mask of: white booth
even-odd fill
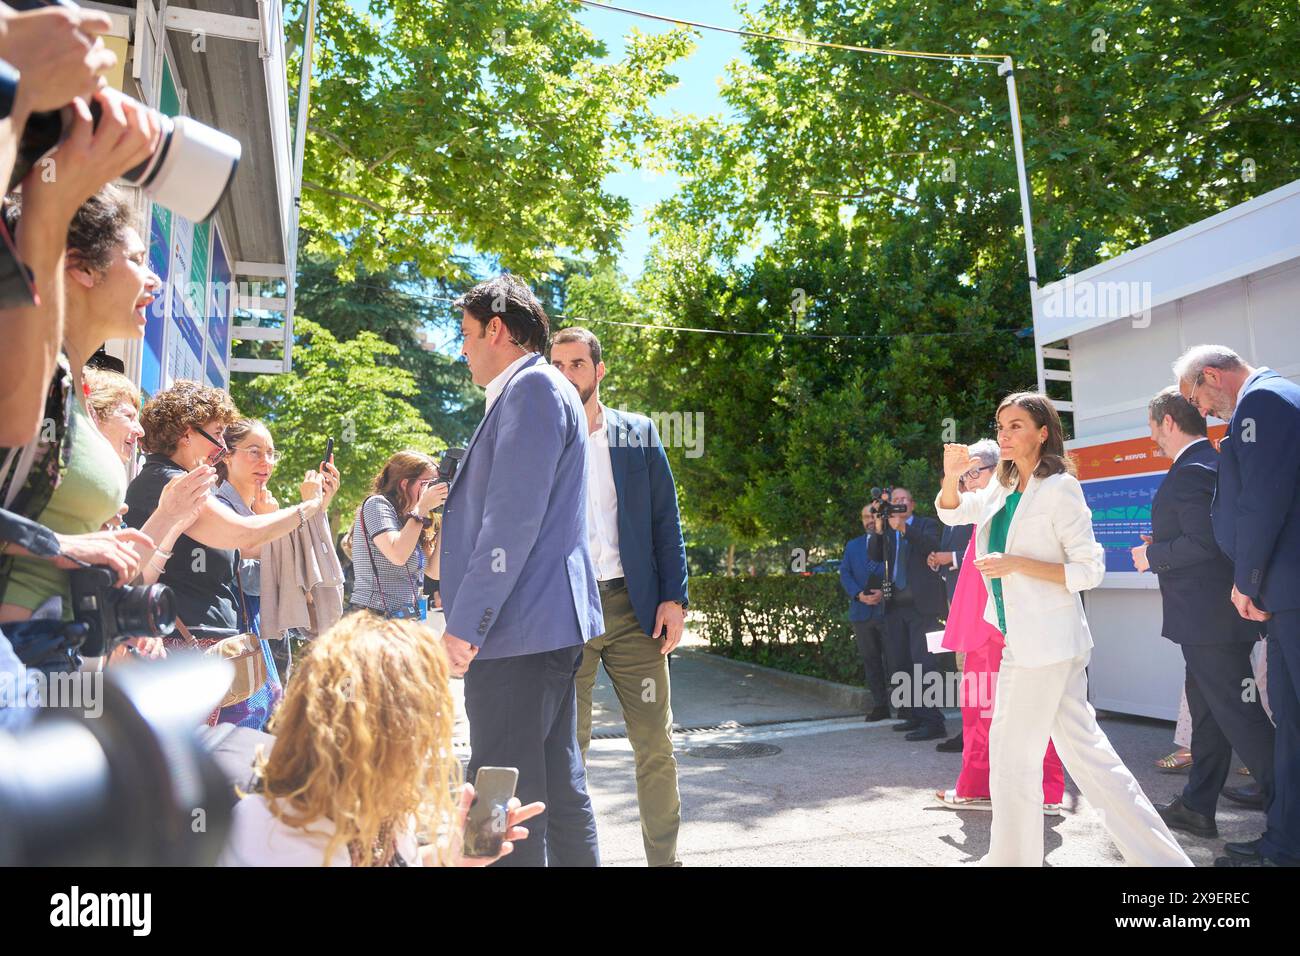
[[[1099,542],[1106,548],[1107,572],[1103,584],[1084,597],[1095,646],[1090,672],[1090,695],[1095,708],[1122,713],[1170,719],[1176,718],[1184,666],[1177,646],[1161,637],[1161,608],[1156,577],[1135,572],[1129,551],[1150,528],[1150,502],[1169,464],[1149,438],[1147,404],[1157,391],[1174,382],[1170,364],[1187,348],[1204,342],[1228,345],[1252,365],[1269,367],[1300,382],[1300,184],[1299,180],[1041,289],[1034,343],[1058,368],[1047,368],[1046,379],[1070,383],[1071,398],[1056,405],[1073,414],[1074,438],[1067,444],[1077,462]],[[1224,424],[1211,419],[1211,439],[1222,436]]]

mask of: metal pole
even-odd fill
[[[309,0],[307,9],[296,126],[295,152],[291,186],[293,199],[291,215],[292,227],[289,239],[290,256],[286,266],[286,290],[284,372],[290,371],[292,366],[292,351],[294,291],[296,279],[301,198],[306,137],[314,40],[314,23],[316,11],[316,0]]]
[[[1036,370],[1038,392],[1046,394],[1045,366],[1041,344],[1038,339],[1039,329],[1039,312],[1038,282],[1032,225],[1030,191],[1026,172],[1016,86],[1012,59],[1008,56],[999,67],[999,75],[1006,76],[1011,116],[1014,148],[1019,184],[1031,305]]]

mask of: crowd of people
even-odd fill
[[[1166,806],[1154,807],[1107,740],[1087,699],[1086,669],[1093,644],[1080,594],[1100,584],[1106,567],[1054,406],[1041,394],[1019,393],[1006,397],[997,411],[997,439],[945,446],[942,486],[934,507],[948,530],[937,535],[931,521],[912,514],[912,495],[902,487],[862,508],[864,535],[849,541],[839,570],[871,700],[867,722],[889,719],[891,699],[909,741],[943,737],[942,711],[919,705],[913,690],[940,665],[924,634],[942,632],[941,648],[959,655],[962,731],[936,748],[963,754],[955,785],[937,790],[935,799],[951,809],[993,811],[988,865],[1040,865],[1043,853],[1042,815],[1059,815],[1067,768],[1087,800],[1099,807],[1112,838],[1130,864],[1191,865],[1170,830],[1217,838],[1215,815],[1220,793],[1266,814],[1260,839],[1225,844],[1219,867],[1300,865],[1300,639],[1295,581],[1300,565],[1300,387],[1267,368],[1254,368],[1225,345],[1192,347],[1173,364],[1175,382],[1152,398],[1147,409],[1152,440],[1172,463],[1152,503],[1152,529],[1132,551],[1134,567],[1159,576],[1165,637],[1180,646],[1185,661],[1186,759],[1164,758],[1161,769],[1191,769],[1183,793]],[[1255,782],[1252,788],[1226,788],[1234,750]],[[1229,423],[1218,448],[1208,438],[1208,414]],[[946,577],[948,598],[934,609]]]
[[[100,39],[111,25],[106,15],[69,6],[18,12],[0,4],[0,78],[9,112],[0,121],[0,171],[9,183],[0,225],[10,268],[3,285],[0,417],[0,729],[21,733],[53,674],[154,666],[172,655],[218,649],[241,666],[209,722],[270,733],[221,860],[234,864],[310,862],[361,865],[598,863],[597,835],[583,771],[595,670],[603,662],[624,701],[635,748],[649,862],[675,865],[679,813],[667,656],[681,637],[687,593],[685,553],[668,459],[649,419],[612,412],[599,403],[601,345],[592,334],[568,329],[554,365],[543,360],[549,323],[532,291],[508,275],[481,285],[462,299],[466,356],[475,381],[488,393],[488,411],[454,482],[418,450],[399,451],[385,464],[339,542],[328,521],[340,479],[331,455],[301,477],[296,501],[281,503],[270,490],[278,461],[273,423],[243,417],[224,390],[180,379],[146,397],[101,351],[106,340],[140,340],[162,283],[152,270],[131,199],[111,182],[159,148],[158,114],[105,86],[116,57]],[[475,795],[452,752],[453,678],[464,676],[471,731],[470,774],[485,765],[517,768],[516,795],[502,804],[501,841],[486,857],[462,855],[458,836]],[[129,585],[149,597],[156,633],[119,635],[103,594],[78,597],[78,574],[103,568],[117,593]],[[67,135],[38,163],[14,176],[21,138],[32,114],[61,110]]]
[[[50,156],[58,175],[33,167],[6,197],[0,231],[17,269],[3,287],[0,430],[0,672],[17,687],[52,673],[156,666],[171,655],[219,648],[240,663],[230,690],[206,720],[267,733],[220,861],[230,865],[600,865],[599,841],[586,774],[597,669],[606,670],[628,725],[646,862],[677,866],[681,807],[673,745],[669,656],[682,638],[688,595],[686,554],[672,471],[652,419],[601,404],[606,367],[599,339],[586,328],[552,329],[528,285],[508,274],[481,283],[458,300],[464,359],[487,400],[484,416],[451,475],[420,450],[393,453],[337,540],[328,515],[341,481],[331,453],[300,477],[297,500],[283,505],[269,489],[278,463],[273,423],[242,416],[226,391],[180,379],[148,396],[98,356],[105,341],[141,339],[159,288],[131,203],[111,182],[158,146],[157,115],[102,84],[115,56],[98,40],[109,24],[104,14],[62,7],[16,13],[0,3],[0,82],[10,93],[0,128],[0,172],[8,179],[28,115],[69,106],[68,134]],[[1136,567],[1160,575],[1165,635],[1183,648],[1192,776],[1177,801],[1154,808],[1101,731],[1085,690],[1092,640],[1080,595],[1101,582],[1105,564],[1053,403],[1041,393],[1013,393],[997,407],[997,439],[945,446],[936,519],[916,514],[911,491],[897,486],[862,509],[865,534],[848,545],[840,570],[873,704],[868,722],[890,718],[888,674],[912,680],[893,729],[963,756],[956,783],[935,793],[944,807],[993,811],[989,865],[1042,865],[1044,815],[1059,814],[1067,768],[1130,864],[1191,865],[1171,830],[1215,836],[1215,807],[1236,750],[1254,777],[1268,822],[1260,841],[1226,845],[1223,865],[1300,864],[1300,561],[1300,387],[1220,346],[1197,346],[1174,363],[1176,384],[1150,401],[1151,436],[1174,462],[1154,504],[1152,534],[1132,553]],[[109,639],[90,652],[75,576],[98,566],[115,582],[170,595],[176,629]],[[517,772],[491,854],[466,856],[460,842],[479,769]],[[943,709],[919,694],[946,650],[963,655],[962,731],[948,738]],[[1256,644],[1266,637],[1270,711],[1242,695]],[[454,678],[462,678],[471,754],[464,770],[453,749]],[[0,728],[20,730],[30,710],[0,705]],[[1207,413],[1230,423],[1219,449],[1206,440]]]

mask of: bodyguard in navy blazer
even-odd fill
[[[603,622],[586,530],[587,433],[582,409],[570,384],[539,355],[549,331],[546,315],[526,284],[508,275],[480,284],[461,298],[463,347],[475,382],[487,388],[487,407],[448,493],[441,532],[440,579],[446,622],[443,642],[455,673],[465,673],[465,700],[471,743],[470,779],[482,765],[518,768],[517,795],[524,804],[543,800],[547,811],[529,821],[530,836],[500,862],[506,865],[599,865],[594,817],[577,740],[575,677],[586,640],[602,633]]]
[[[620,554],[629,597],[639,622],[647,635],[652,635],[660,603],[670,601],[686,606],[688,602],[688,571],[675,484],[661,438],[651,419],[634,413],[605,408],[605,425],[617,499]]]
[[[1185,690],[1192,721],[1192,769],[1182,795],[1157,811],[1169,827],[1204,837],[1218,836],[1215,816],[1219,795],[1228,777],[1234,748],[1260,784],[1266,808],[1274,790],[1274,730],[1256,695],[1243,693],[1252,680],[1251,651],[1261,636],[1261,624],[1241,617],[1231,603],[1233,567],[1214,540],[1210,510],[1219,466],[1219,455],[1208,438],[1204,418],[1172,385],[1155,396],[1149,404],[1149,425],[1154,442],[1173,461],[1152,502],[1152,534],[1132,552],[1135,568],[1158,574],[1163,607],[1163,636],[1180,645],[1185,661]]]
[[[668,655],[682,638],[687,597],[687,566],[675,487],[661,436],[650,418],[605,406],[600,401],[599,385],[606,373],[599,339],[586,328],[568,327],[555,334],[550,353],[551,364],[568,379],[584,410],[588,441],[587,533],[603,606],[604,633],[587,644],[577,676],[578,737],[585,759],[592,732],[592,696],[598,669],[602,664],[617,695],[634,757],[638,807],[647,862],[651,867],[680,865],[677,851],[681,806],[672,736],[671,686]]]
[[[865,686],[871,698],[866,715],[868,723],[890,717],[888,703],[889,691],[886,667],[884,616],[880,589],[883,564],[869,557],[869,540],[873,523],[867,505],[861,511],[861,520],[867,533],[849,540],[845,547],[839,570],[841,586],[849,599],[848,617],[863,664]]]
[[[1200,411],[1230,422],[1220,446],[1220,464],[1212,515],[1215,540],[1234,565],[1232,600],[1242,618],[1266,623],[1269,695],[1276,727],[1274,796],[1269,808],[1266,834],[1257,842],[1226,845],[1227,855],[1215,865],[1300,865],[1300,585],[1300,420],[1300,387],[1267,368],[1252,368],[1227,346],[1205,345],[1188,350],[1173,366],[1181,393]]]

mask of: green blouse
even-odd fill
[[[1000,553],[1005,550],[1009,527],[1023,493],[1018,491],[1008,494],[1003,507],[990,521],[989,553]],[[1006,634],[1006,624],[1001,579],[997,578],[991,580],[990,584],[997,611],[999,628],[1004,635]]]

